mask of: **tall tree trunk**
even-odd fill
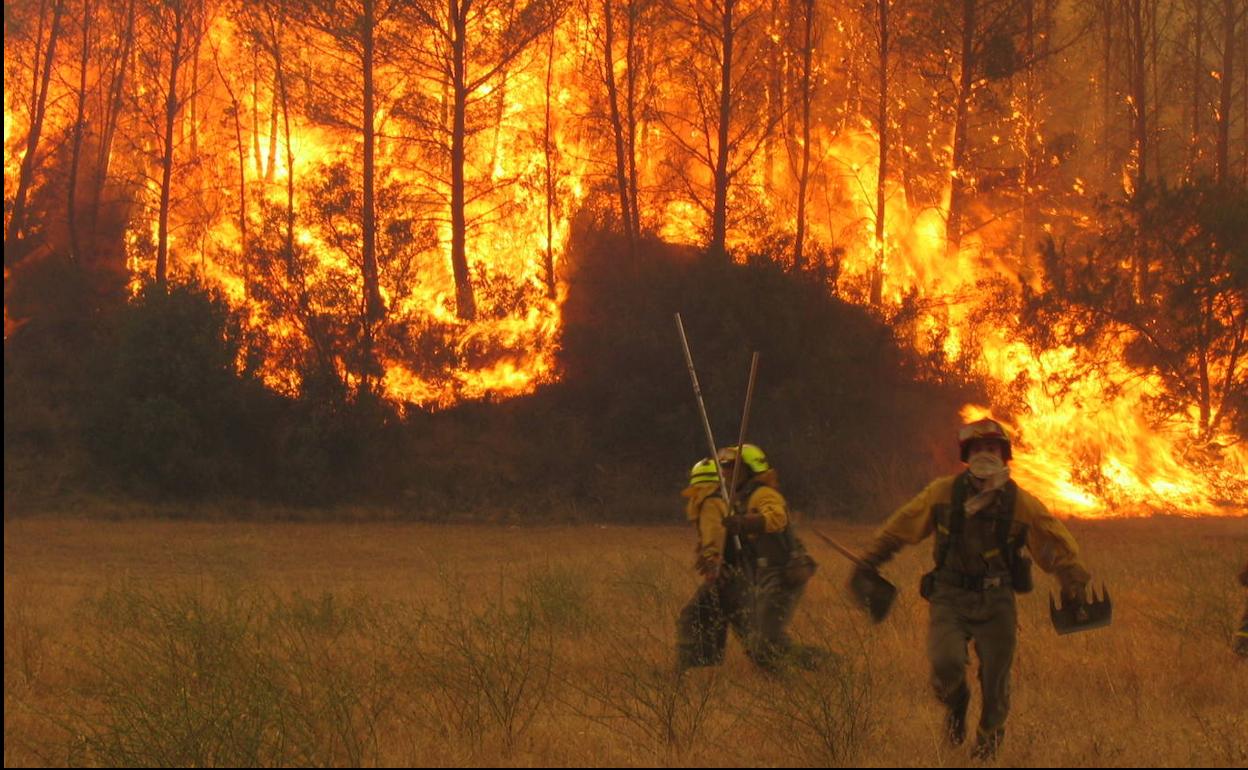
[[[383,310],[379,287],[379,275],[376,248],[375,184],[376,180],[375,154],[376,136],[375,124],[376,116],[374,72],[375,58],[375,11],[374,0],[363,0],[362,37],[363,111],[362,115],[363,151],[363,186],[362,209],[364,317],[365,366],[371,369],[373,362],[373,325],[381,318]],[[367,387],[368,379],[367,374],[364,381]]]
[[[97,157],[94,185],[90,229],[93,234],[97,231],[104,190],[111,164],[111,152],[117,128],[124,105],[125,84],[127,71],[132,64],[134,41],[134,29],[136,14],[136,0],[128,0],[125,26],[122,37],[121,49],[117,61],[117,68],[113,79],[109,86],[108,99],[104,117]]]
[[[1113,90],[1114,59],[1113,54],[1113,32],[1115,19],[1114,6],[1115,0],[1101,0],[1100,9],[1102,41],[1101,132],[1101,151],[1104,164],[1103,173],[1105,181],[1112,180],[1114,176],[1113,127],[1115,119],[1116,102]]]
[[[290,118],[290,108],[284,62],[282,38],[284,23],[287,19],[284,0],[277,0],[278,15],[274,15],[272,0],[265,0],[265,15],[268,25],[268,43],[273,62],[276,97],[280,105],[282,114],[286,164],[286,201],[285,232],[283,253],[287,279],[295,278],[294,247],[294,231],[295,219],[294,196],[294,159]]]
[[[267,154],[266,171],[264,180],[266,185],[272,183],[274,177],[276,164],[278,138],[277,140],[278,104],[275,95],[271,95],[269,134],[269,138]]]
[[[552,140],[551,95],[555,54],[556,28],[552,24],[548,49],[545,89],[544,144],[546,202],[546,246],[544,263],[547,297],[552,300],[556,298],[556,285],[553,250],[554,213],[556,205],[555,162],[555,148]]]
[[[1144,0],[1129,0],[1131,33],[1131,99],[1135,169],[1134,188],[1139,191],[1146,183],[1148,178],[1149,144],[1149,136],[1147,120],[1146,39],[1144,24]]]
[[[174,128],[181,105],[177,91],[177,80],[183,57],[187,19],[187,8],[183,2],[170,4],[174,17],[174,39],[170,55],[170,64],[167,95],[165,101],[159,213],[158,218],[158,246],[155,275],[157,285],[163,290],[167,287],[168,257],[168,223],[174,150]]]
[[[876,242],[876,252],[870,280],[870,303],[878,307],[882,302],[882,287],[885,267],[886,247],[886,184],[889,171],[888,159],[890,142],[889,119],[889,102],[890,22],[889,13],[891,0],[876,0],[877,8],[876,30],[877,34],[877,64],[878,96],[877,117],[879,140],[874,234]]]
[[[1133,146],[1136,165],[1133,186],[1136,192],[1142,191],[1148,182],[1149,145],[1146,68],[1147,56],[1144,17],[1144,0],[1129,0],[1131,47],[1130,74]],[[1134,300],[1139,303],[1147,303],[1149,259],[1142,249],[1137,249],[1134,259]]]
[[[604,26],[604,75],[609,104],[616,160],[616,183],[623,228],[629,240],[630,256],[635,257],[637,245],[629,196],[628,167],[625,156],[626,137],[619,102],[619,95],[614,72],[615,67],[614,46],[614,0],[603,0]]]
[[[242,106],[222,69],[218,53],[214,48],[213,60],[216,70],[230,100],[232,117],[235,128],[238,172],[238,187],[239,205],[238,224],[240,236],[239,249],[243,273],[244,297],[250,296],[250,275],[247,248],[247,197],[246,174],[246,144],[243,137],[242,122]]]
[[[1195,176],[1201,153],[1201,117],[1204,110],[1203,99],[1203,84],[1207,76],[1203,60],[1204,12],[1205,0],[1194,0],[1193,41],[1192,77],[1191,86],[1192,95],[1191,110],[1191,134],[1189,138],[1189,153],[1187,177],[1190,179]]]
[[[80,252],[77,217],[78,180],[85,125],[85,109],[87,97],[87,81],[90,52],[91,23],[94,13],[93,0],[84,0],[82,8],[82,45],[80,51],[80,66],[75,119],[72,135],[71,160],[68,183],[67,200],[67,225],[69,237],[70,258],[74,261],[80,260]]]
[[[641,66],[640,53],[637,43],[638,30],[640,21],[639,16],[642,10],[638,0],[628,0],[628,22],[626,30],[626,49],[625,53],[627,62],[626,79],[626,152],[629,178],[628,187],[628,203],[631,211],[630,220],[633,230],[631,237],[633,243],[639,242],[641,233],[641,219],[640,215],[636,139],[638,134],[637,101],[637,81]]]
[[[253,163],[255,174],[258,178],[264,178],[265,170],[263,163],[263,155],[261,151],[260,136],[261,136],[259,111],[260,97],[260,84],[261,78],[259,60],[260,51],[254,49],[252,68],[252,121],[252,143]]]
[[[798,181],[796,228],[794,247],[794,271],[801,271],[805,268],[806,211],[809,177],[811,130],[811,105],[813,98],[813,61],[815,13],[815,0],[803,0],[803,33],[801,87],[801,120],[802,142]]]
[[[734,37],[733,18],[736,0],[724,0],[720,41],[721,47],[720,90],[716,153],[714,171],[714,199],[712,213],[712,228],[709,252],[713,257],[726,258],[727,201],[729,184],[728,162],[729,158],[729,125],[732,112],[731,92],[732,62]]]
[[[6,266],[17,256],[18,246],[25,224],[26,201],[33,179],[41,131],[47,105],[47,98],[58,38],[61,18],[64,8],[64,0],[55,0],[48,42],[42,69],[36,68],[32,82],[32,93],[37,89],[25,151],[20,167],[18,184],[4,246]],[[40,20],[45,17],[41,8]],[[43,35],[39,32],[40,41]]]
[[[1159,54],[1161,47],[1159,37],[1159,26],[1157,17],[1159,4],[1158,0],[1145,0],[1147,4],[1146,32],[1149,43],[1149,71],[1154,97],[1161,92]],[[1152,178],[1159,180],[1164,179],[1165,173],[1162,164],[1167,154],[1163,150],[1164,132],[1158,130],[1160,119],[1160,110],[1154,110],[1150,127],[1150,155],[1154,164]]]
[[[287,170],[286,179],[286,220],[284,253],[288,278],[294,275],[294,237],[295,215],[294,197],[295,161],[293,151],[289,101],[280,40],[275,29],[273,42],[274,48],[273,54],[279,95],[283,118],[283,128]]]
[[[1031,246],[1032,212],[1032,193],[1033,175],[1035,171],[1033,139],[1037,118],[1036,47],[1037,26],[1035,0],[1024,0],[1024,55],[1026,63],[1023,87],[1023,107],[1021,119],[1021,153],[1019,189],[1020,213],[1019,243],[1021,260],[1026,264]]]
[[[449,0],[452,58],[452,92],[453,97],[451,143],[451,179],[452,265],[456,288],[457,316],[464,320],[474,320],[476,316],[475,300],[466,255],[466,220],[465,161],[467,89],[466,34],[467,21],[460,0]]]
[[[779,0],[769,0],[769,34],[766,43],[768,52],[767,61],[768,83],[765,95],[768,125],[777,126],[783,114],[783,105],[782,98],[784,69],[783,46],[776,39],[785,40],[786,36],[780,33],[780,27],[784,23]],[[769,132],[764,139],[764,182],[766,194],[770,197],[775,189],[776,143],[776,132]]]
[[[950,194],[946,232],[947,254],[955,255],[960,247],[962,231],[962,222],[966,185],[965,181],[967,157],[969,104],[975,77],[974,40],[977,21],[977,0],[962,0],[962,18],[959,79],[955,105],[955,117],[952,146]]]
[[[199,69],[199,50],[202,36],[196,36],[190,57],[191,61],[191,85],[189,93],[189,121],[183,121],[182,132],[185,133],[187,124],[189,123],[191,145],[190,158],[199,158],[198,107],[199,83],[198,73]]]
[[[1219,184],[1225,184],[1229,179],[1230,158],[1229,147],[1231,116],[1234,107],[1233,102],[1234,59],[1237,45],[1241,41],[1237,34],[1239,17],[1245,14],[1243,0],[1223,0],[1223,25],[1224,41],[1222,53],[1218,124],[1216,179]]]

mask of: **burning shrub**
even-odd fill
[[[1082,234],[1074,245],[1081,255],[1049,245],[1045,267],[1051,290],[1033,305],[1034,317],[1068,343],[1094,351],[1106,339],[1119,340],[1128,365],[1157,378],[1164,384],[1153,404],[1158,422],[1188,414],[1196,415],[1196,432],[1204,443],[1214,443],[1242,426],[1248,402],[1248,227],[1248,190],[1240,184],[1226,185],[1198,182],[1179,187],[1144,188],[1129,202],[1105,208],[1101,227]]]

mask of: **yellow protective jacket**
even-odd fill
[[[1083,588],[1091,578],[1080,559],[1078,545],[1063,523],[1051,514],[1043,503],[1033,495],[1019,487],[1009,535],[1011,539],[1018,537],[1023,527],[1027,528],[1027,547],[1036,563],[1044,570],[1057,576],[1066,594]],[[874,542],[868,554],[870,560],[881,563],[903,545],[915,545],[934,533],[936,524],[935,507],[952,505],[954,482],[959,476],[953,475],[936,479],[918,495],[902,506],[876,531]]]
[[[728,513],[717,484],[708,482],[692,485],[683,490],[682,495],[686,500],[686,515],[688,520],[694,524],[699,534],[698,555],[701,559],[722,558],[726,535],[723,520]],[[757,479],[763,483],[751,491],[746,501],[744,513],[761,515],[765,522],[765,530],[768,534],[781,532],[788,526],[789,518],[786,502],[778,490],[765,484],[775,481],[764,474]]]
[[[787,502],[775,486],[777,482],[775,470],[772,469],[759,474],[750,482],[756,485],[750,492],[746,501],[744,514],[749,515],[761,515],[765,521],[765,532],[769,534],[781,532],[789,525]]]
[[[699,534],[698,557],[708,560],[721,558],[726,532],[722,521],[727,513],[727,507],[719,492],[718,483],[701,483],[688,486],[681,494],[686,500],[686,515],[689,521],[693,523]]]

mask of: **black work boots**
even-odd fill
[[[1004,737],[1004,728],[999,728],[991,731],[978,730],[976,744],[971,752],[974,759],[985,762],[995,759]]]
[[[964,685],[961,692],[956,695],[954,700],[947,705],[947,711],[945,719],[945,726],[946,736],[951,745],[956,746],[962,745],[966,738],[966,716],[970,699],[970,691]]]

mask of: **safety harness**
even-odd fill
[[[949,552],[955,544],[960,544],[965,530],[965,504],[970,492],[969,473],[963,473],[956,478],[953,485],[951,505],[938,507],[935,525],[936,530],[935,569],[933,573],[937,581],[965,589],[979,591],[1011,585],[1012,562],[1025,539],[1026,528],[1012,541],[1009,534],[1014,517],[1018,490],[1017,484],[1012,480],[1007,481],[993,505],[1001,507],[1005,515],[993,517],[994,525],[995,545],[979,554],[986,564],[999,555],[1006,568],[1005,574],[969,574],[945,567]]]
[[[776,567],[785,567],[796,552],[805,552],[797,540],[790,520],[782,531],[759,534],[752,540],[741,537],[742,552],[740,556],[747,560],[750,566],[759,568]],[[735,497],[735,504],[730,512],[730,516],[748,507],[748,501],[757,489],[769,485],[751,480]],[[724,559],[728,563],[734,563],[738,556],[735,545],[730,537],[726,543]],[[719,496],[718,492],[712,496]]]

